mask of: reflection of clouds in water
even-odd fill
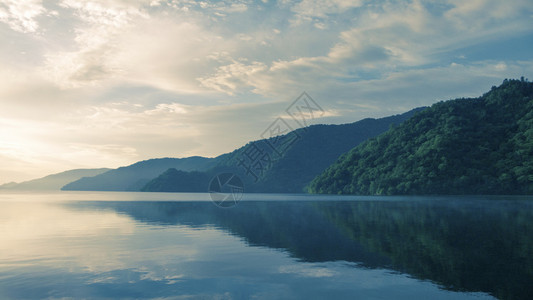
[[[333,277],[336,273],[329,269],[321,267],[305,264],[307,265],[299,265],[281,266],[279,269],[279,273],[293,274],[298,275],[304,277],[313,277],[317,278],[324,277]]]
[[[121,235],[133,234],[135,228],[134,224],[129,218],[110,211],[70,211],[59,206],[47,205],[37,203],[23,206],[18,205],[2,204],[2,210],[0,214],[2,224],[6,230],[2,232],[2,236],[0,238],[4,244],[18,240],[31,240],[39,238],[47,238],[100,236]]]
[[[87,284],[104,283],[113,283],[118,281],[118,277],[114,276],[102,276],[98,277],[92,278],[86,282]]]
[[[192,242],[198,234],[198,229],[183,228],[179,229],[180,234],[138,225],[129,217],[110,210],[77,210],[64,207],[59,204],[2,202],[0,213],[0,260],[2,265],[8,264],[13,266],[32,265],[60,266],[71,271],[100,273],[142,265],[146,261],[156,261],[163,264],[175,259],[189,260],[197,252]],[[95,280],[112,281],[113,277],[95,279]]]
[[[112,250],[122,237],[135,234],[135,226],[133,221],[128,217],[109,211],[81,211],[69,210],[59,205],[53,205],[41,203],[10,203],[2,202],[0,213],[0,261],[9,262],[14,265],[21,264],[25,261],[37,260],[40,265],[66,265],[70,268],[81,268],[92,271],[101,270],[101,271],[110,270],[123,266],[121,262],[121,253]]]
[[[140,280],[146,280],[163,282],[166,284],[174,284],[180,281],[180,279],[185,277],[185,275],[184,274],[172,275],[159,274],[160,272],[145,270],[147,271],[139,271],[142,272],[147,272],[145,273],[140,275]],[[165,270],[159,270],[164,272],[165,273],[171,272],[173,271],[167,269]]]

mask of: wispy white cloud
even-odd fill
[[[531,2],[527,0],[514,0],[511,2],[505,2],[494,0],[474,0],[470,1],[450,0],[447,2],[454,7],[445,12],[445,17],[451,20],[459,27],[464,30],[475,31],[482,29],[483,26],[491,26],[493,22],[503,24],[507,23],[514,18],[519,17],[525,13],[531,13]]]
[[[16,31],[32,33],[37,31],[39,29],[39,25],[36,19],[37,17],[46,12],[41,0],[28,0],[24,1],[10,0],[2,0],[0,3],[0,22],[6,23],[11,28]]]
[[[261,73],[262,72],[268,69],[264,63],[255,61],[250,63],[245,63],[233,60],[231,64],[226,65],[219,67],[214,75],[206,78],[198,78],[199,81],[206,87],[231,94],[239,90],[240,91],[243,87],[250,86],[257,87],[260,85],[253,83],[260,81]]]
[[[74,28],[76,48],[72,50],[60,51],[55,50],[45,54],[45,68],[44,73],[51,78],[59,85],[66,88],[75,87],[86,84],[93,84],[99,81],[115,77],[123,71],[120,66],[115,63],[116,54],[118,50],[115,41],[129,28],[133,19],[149,17],[143,11],[142,7],[146,1],[133,2],[123,1],[80,1],[64,0],[58,5],[65,9],[64,13],[72,13],[79,18],[80,24]]]
[[[359,7],[363,5],[363,0],[303,0],[293,5],[291,9],[295,14],[295,19],[293,19],[293,24],[298,24],[304,21],[312,21],[318,18],[326,18],[332,15],[337,15],[345,12],[350,9]],[[314,23],[317,24],[322,24],[320,23]]]

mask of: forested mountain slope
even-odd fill
[[[498,87],[493,87],[489,92],[478,98],[470,99],[458,99],[438,103],[419,113],[400,125],[373,139],[364,142],[341,157],[309,185],[309,191],[315,193],[355,194],[368,195],[423,194],[533,194],[533,83],[523,80],[506,80]]]

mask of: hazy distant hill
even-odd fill
[[[142,191],[173,192],[202,192],[204,193],[208,191],[208,183],[210,180],[209,172],[203,172],[193,171],[189,172],[178,170],[171,168],[166,171],[154,179],[148,182],[142,189]]]
[[[11,183],[5,184],[0,186],[0,189],[28,190],[59,190],[66,184],[84,177],[96,176],[110,170],[106,168],[102,168],[98,169],[76,169],[63,172],[46,176],[45,177],[28,181],[19,183]]]
[[[304,193],[304,188],[312,179],[323,171],[341,155],[360,143],[389,129],[392,124],[399,124],[412,116],[415,112],[424,109],[420,108],[403,114],[379,119],[365,119],[354,123],[339,125],[316,125],[299,129],[285,135],[267,140],[260,140],[252,142],[230,153],[217,157],[217,164],[206,172],[207,176],[201,176],[196,173],[190,174],[198,180],[202,180],[206,182],[197,182],[187,177],[185,172],[168,171],[156,178],[144,187],[142,191],[163,192],[193,192],[202,187],[207,192],[208,179],[218,173],[225,172],[235,173],[243,180],[246,192],[295,193]],[[284,150],[275,152],[274,148]],[[284,145],[279,148],[275,145]]]
[[[533,83],[522,80],[505,80],[501,86],[492,88],[489,92],[478,98],[452,100],[435,104],[430,108],[419,113],[401,125],[356,147],[339,159],[311,183],[309,191],[317,193],[372,194],[533,194]]]
[[[114,169],[93,177],[86,177],[67,184],[63,186],[62,190],[108,191],[138,191],[147,183],[152,179],[156,177],[170,168],[186,171],[201,171],[209,169],[215,163],[216,159],[195,156],[186,158],[166,158],[152,159],[138,162],[129,166],[122,167]]]

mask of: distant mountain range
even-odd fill
[[[209,183],[208,179],[220,173],[227,172],[236,174],[243,180],[246,192],[291,193],[303,193],[306,185],[316,176],[324,170],[342,154],[367,139],[375,136],[386,131],[394,124],[399,124],[411,117],[414,113],[424,108],[419,108],[403,114],[379,119],[365,119],[354,123],[339,125],[316,125],[298,129],[281,136],[252,142],[232,152],[215,158],[216,164],[204,174],[183,172],[176,170],[170,170],[149,182],[141,191],[160,192],[206,192]]]
[[[523,80],[505,80],[501,86],[492,88],[489,92],[478,98],[452,100],[435,104],[429,108],[416,114],[409,120],[379,136],[361,144],[342,156],[310,184],[309,191],[315,193],[376,195],[421,194],[533,194],[533,83]]]
[[[65,185],[71,182],[79,179],[85,177],[90,177],[95,176],[101,174],[110,170],[111,169],[105,168],[101,168],[99,169],[76,169],[63,172],[46,176],[42,178],[32,180],[19,183],[9,183],[2,185],[0,185],[0,189],[21,190],[59,190]]]
[[[185,158],[166,158],[152,159],[138,162],[129,166],[121,167],[117,169],[110,170],[106,172],[93,177],[86,177],[67,184],[61,188],[63,190],[94,191],[138,191],[142,188],[152,179],[163,173],[170,168],[174,168],[184,171],[204,171],[211,168],[215,163],[217,159],[196,156]]]
[[[277,137],[251,142],[235,151],[212,158],[196,157],[151,159],[109,171],[95,176],[78,179],[63,186],[61,190],[96,191],[132,191],[167,192],[207,192],[210,178],[221,172],[235,173],[243,179],[246,192],[302,193],[306,185],[345,152],[367,139],[387,131],[394,124],[399,124],[424,108],[418,108],[403,114],[379,119],[365,119],[354,123],[339,125],[316,125],[299,129]],[[283,151],[274,148],[274,144],[284,145]],[[257,161],[249,161],[256,155]],[[261,152],[261,157],[257,156]]]

